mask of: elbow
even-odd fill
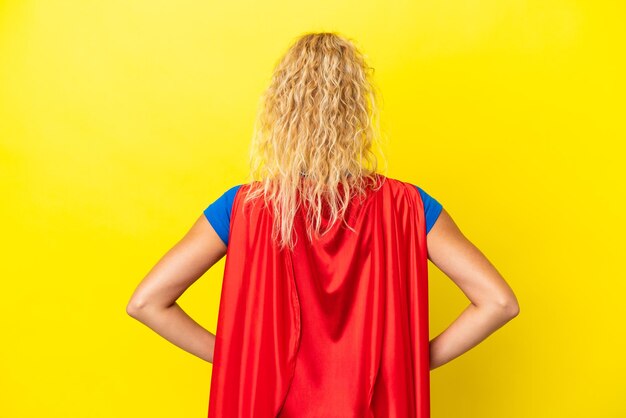
[[[145,295],[134,295],[131,299],[126,306],[126,313],[130,316],[143,322],[142,318],[146,318],[149,316],[153,316],[163,309],[168,308],[173,304],[167,305],[163,305],[158,303],[152,299]]]
[[[511,319],[519,315],[520,309],[519,304],[515,301],[511,303],[506,305],[505,310],[510,317]]]
[[[483,304],[482,306],[494,315],[501,317],[506,320],[510,320],[519,315],[520,309],[519,304],[515,297],[507,297],[505,298],[495,299],[490,302]]]
[[[512,298],[499,303],[500,308],[504,314],[508,319],[512,319],[520,314],[520,309],[519,304],[516,298]]]
[[[134,318],[138,317],[137,316],[138,308],[131,302],[129,302],[126,306],[126,313],[130,316]]]
[[[134,318],[138,318],[143,310],[146,304],[142,302],[134,299],[131,299],[126,306],[126,313],[130,316]]]

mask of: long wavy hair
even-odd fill
[[[307,239],[312,240],[326,233],[340,217],[345,222],[344,215],[352,198],[357,195],[365,198],[367,189],[380,187],[377,174],[378,162],[373,146],[382,144],[383,135],[380,130],[379,91],[372,79],[374,69],[367,64],[364,55],[351,40],[332,32],[306,33],[297,38],[275,65],[270,84],[261,96],[255,122],[249,157],[251,186],[248,191],[243,205],[262,195],[264,203],[274,212],[273,240],[282,248],[288,247],[291,251],[295,244],[292,231],[295,218],[301,205],[306,208]],[[322,233],[321,228],[327,217],[328,228]],[[346,223],[349,230],[355,230]]]

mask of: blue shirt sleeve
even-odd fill
[[[428,193],[418,186],[416,186],[422,198],[424,204],[424,208],[426,221],[426,234],[430,231],[433,226],[438,218],[443,208],[442,204],[432,197]]]
[[[225,245],[228,245],[228,239],[230,227],[230,217],[235,195],[241,185],[237,185],[232,187],[225,192],[217,199],[208,206],[203,212],[205,216]]]

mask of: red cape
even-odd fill
[[[423,203],[415,185],[378,174],[379,190],[370,190],[364,201],[354,198],[347,213],[348,224],[357,231],[350,231],[340,219],[328,233],[313,243],[308,243],[302,206],[294,221],[298,241],[294,252],[278,250],[272,240],[273,213],[259,201],[242,209],[245,193],[250,184],[241,185],[234,198],[218,319],[210,392],[208,417],[302,418],[315,417],[430,417],[430,388],[426,227]]]

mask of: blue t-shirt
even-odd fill
[[[216,200],[207,207],[203,212],[205,216],[223,242],[227,245],[230,225],[230,217],[235,195],[241,185],[237,185],[232,187],[225,192]],[[418,186],[415,186],[419,191],[424,204],[426,224],[426,234],[430,231],[442,210],[442,204],[435,199]]]

